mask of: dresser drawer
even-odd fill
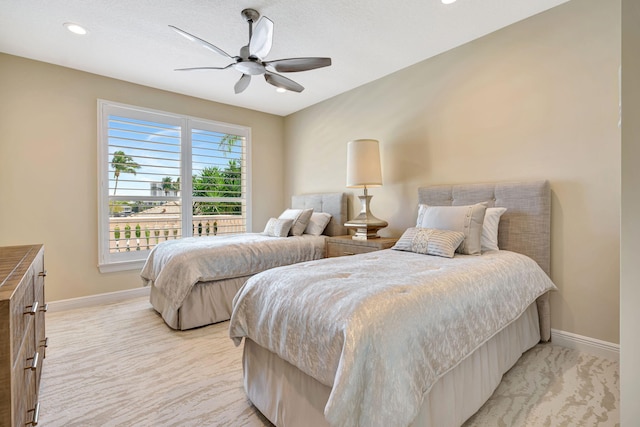
[[[33,272],[28,270],[11,300],[10,317],[11,337],[13,354],[12,355],[12,360],[16,361],[24,340],[30,337],[33,341],[33,335],[28,335],[27,331],[35,319],[37,312],[37,307],[34,308]]]
[[[45,301],[44,282],[44,277],[46,276],[46,272],[41,267],[34,272],[34,289],[35,299],[38,303],[38,308],[36,316],[35,314],[36,325],[35,332],[37,341],[38,351],[45,357],[45,353],[43,348],[45,343],[45,315],[48,306]]]
[[[30,369],[35,355],[37,359],[37,365],[41,363],[40,355],[36,356],[36,347],[33,339],[26,339],[19,353],[12,371],[12,382],[13,388],[12,393],[14,417],[14,426],[28,426],[32,420],[33,416],[33,410],[36,404],[36,369]],[[30,322],[27,331],[28,336],[32,337],[33,333],[32,329],[35,322]]]
[[[44,268],[44,256],[39,256],[34,259],[31,269],[33,274],[34,297],[39,306],[35,318],[34,334],[35,336],[35,349],[39,354],[41,359],[46,358],[46,348],[47,344],[45,330],[45,315],[47,308],[45,301],[44,288],[44,283],[46,275],[46,271]],[[39,390],[42,363],[40,363],[35,373],[35,391]]]

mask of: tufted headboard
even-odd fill
[[[323,234],[330,236],[347,235],[347,230],[344,224],[348,220],[347,203],[347,193],[317,193],[315,194],[305,194],[292,196],[291,205],[293,209],[304,209],[313,208],[315,212],[326,212],[333,215]]]
[[[419,203],[431,205],[448,206],[465,205],[483,202],[488,202],[488,207],[504,207],[508,209],[501,217],[499,225],[498,238],[499,248],[524,254],[535,260],[546,273],[550,276],[550,217],[551,211],[550,190],[549,181],[536,181],[532,182],[506,182],[478,184],[443,185],[418,188]]]
[[[529,181],[525,182],[504,182],[480,184],[443,185],[418,188],[419,203],[436,206],[447,206],[464,205],[487,202],[489,207],[506,207],[507,211],[501,216],[498,233],[498,242],[500,249],[521,253],[535,260],[546,273],[550,276],[550,231],[551,205],[550,186],[548,181]],[[541,341],[548,341],[550,337],[550,313],[548,293],[537,299],[540,322]]]

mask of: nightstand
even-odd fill
[[[337,257],[371,252],[384,249],[388,249],[396,244],[398,238],[384,238],[384,237],[366,240],[353,240],[349,234],[345,236],[341,236],[327,237],[325,241],[326,257]]]

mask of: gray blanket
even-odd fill
[[[153,248],[141,272],[141,277],[145,285],[152,284],[163,293],[174,309],[179,308],[195,284],[202,281],[220,280],[251,275],[271,268],[324,257],[324,236],[301,235],[283,238],[271,237],[258,233],[247,233],[243,234],[187,238],[166,241]]]

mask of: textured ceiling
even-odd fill
[[[0,0],[0,52],[33,59],[196,97],[280,115],[286,115],[389,74],[562,3],[568,0],[461,0],[446,6],[439,0],[325,0],[225,0]],[[327,56],[332,58],[332,67],[285,75],[306,87],[302,93],[279,93],[260,76],[254,77],[248,89],[239,95],[234,94],[233,86],[240,76],[236,70],[176,72],[175,68],[202,66],[226,66],[229,60],[179,36],[169,28],[169,23],[200,37],[233,55],[248,41],[248,25],[241,16],[240,11],[250,6],[275,22],[273,47],[266,60],[306,56]],[[66,21],[84,25],[90,32],[84,36],[73,35],[62,26]]]

